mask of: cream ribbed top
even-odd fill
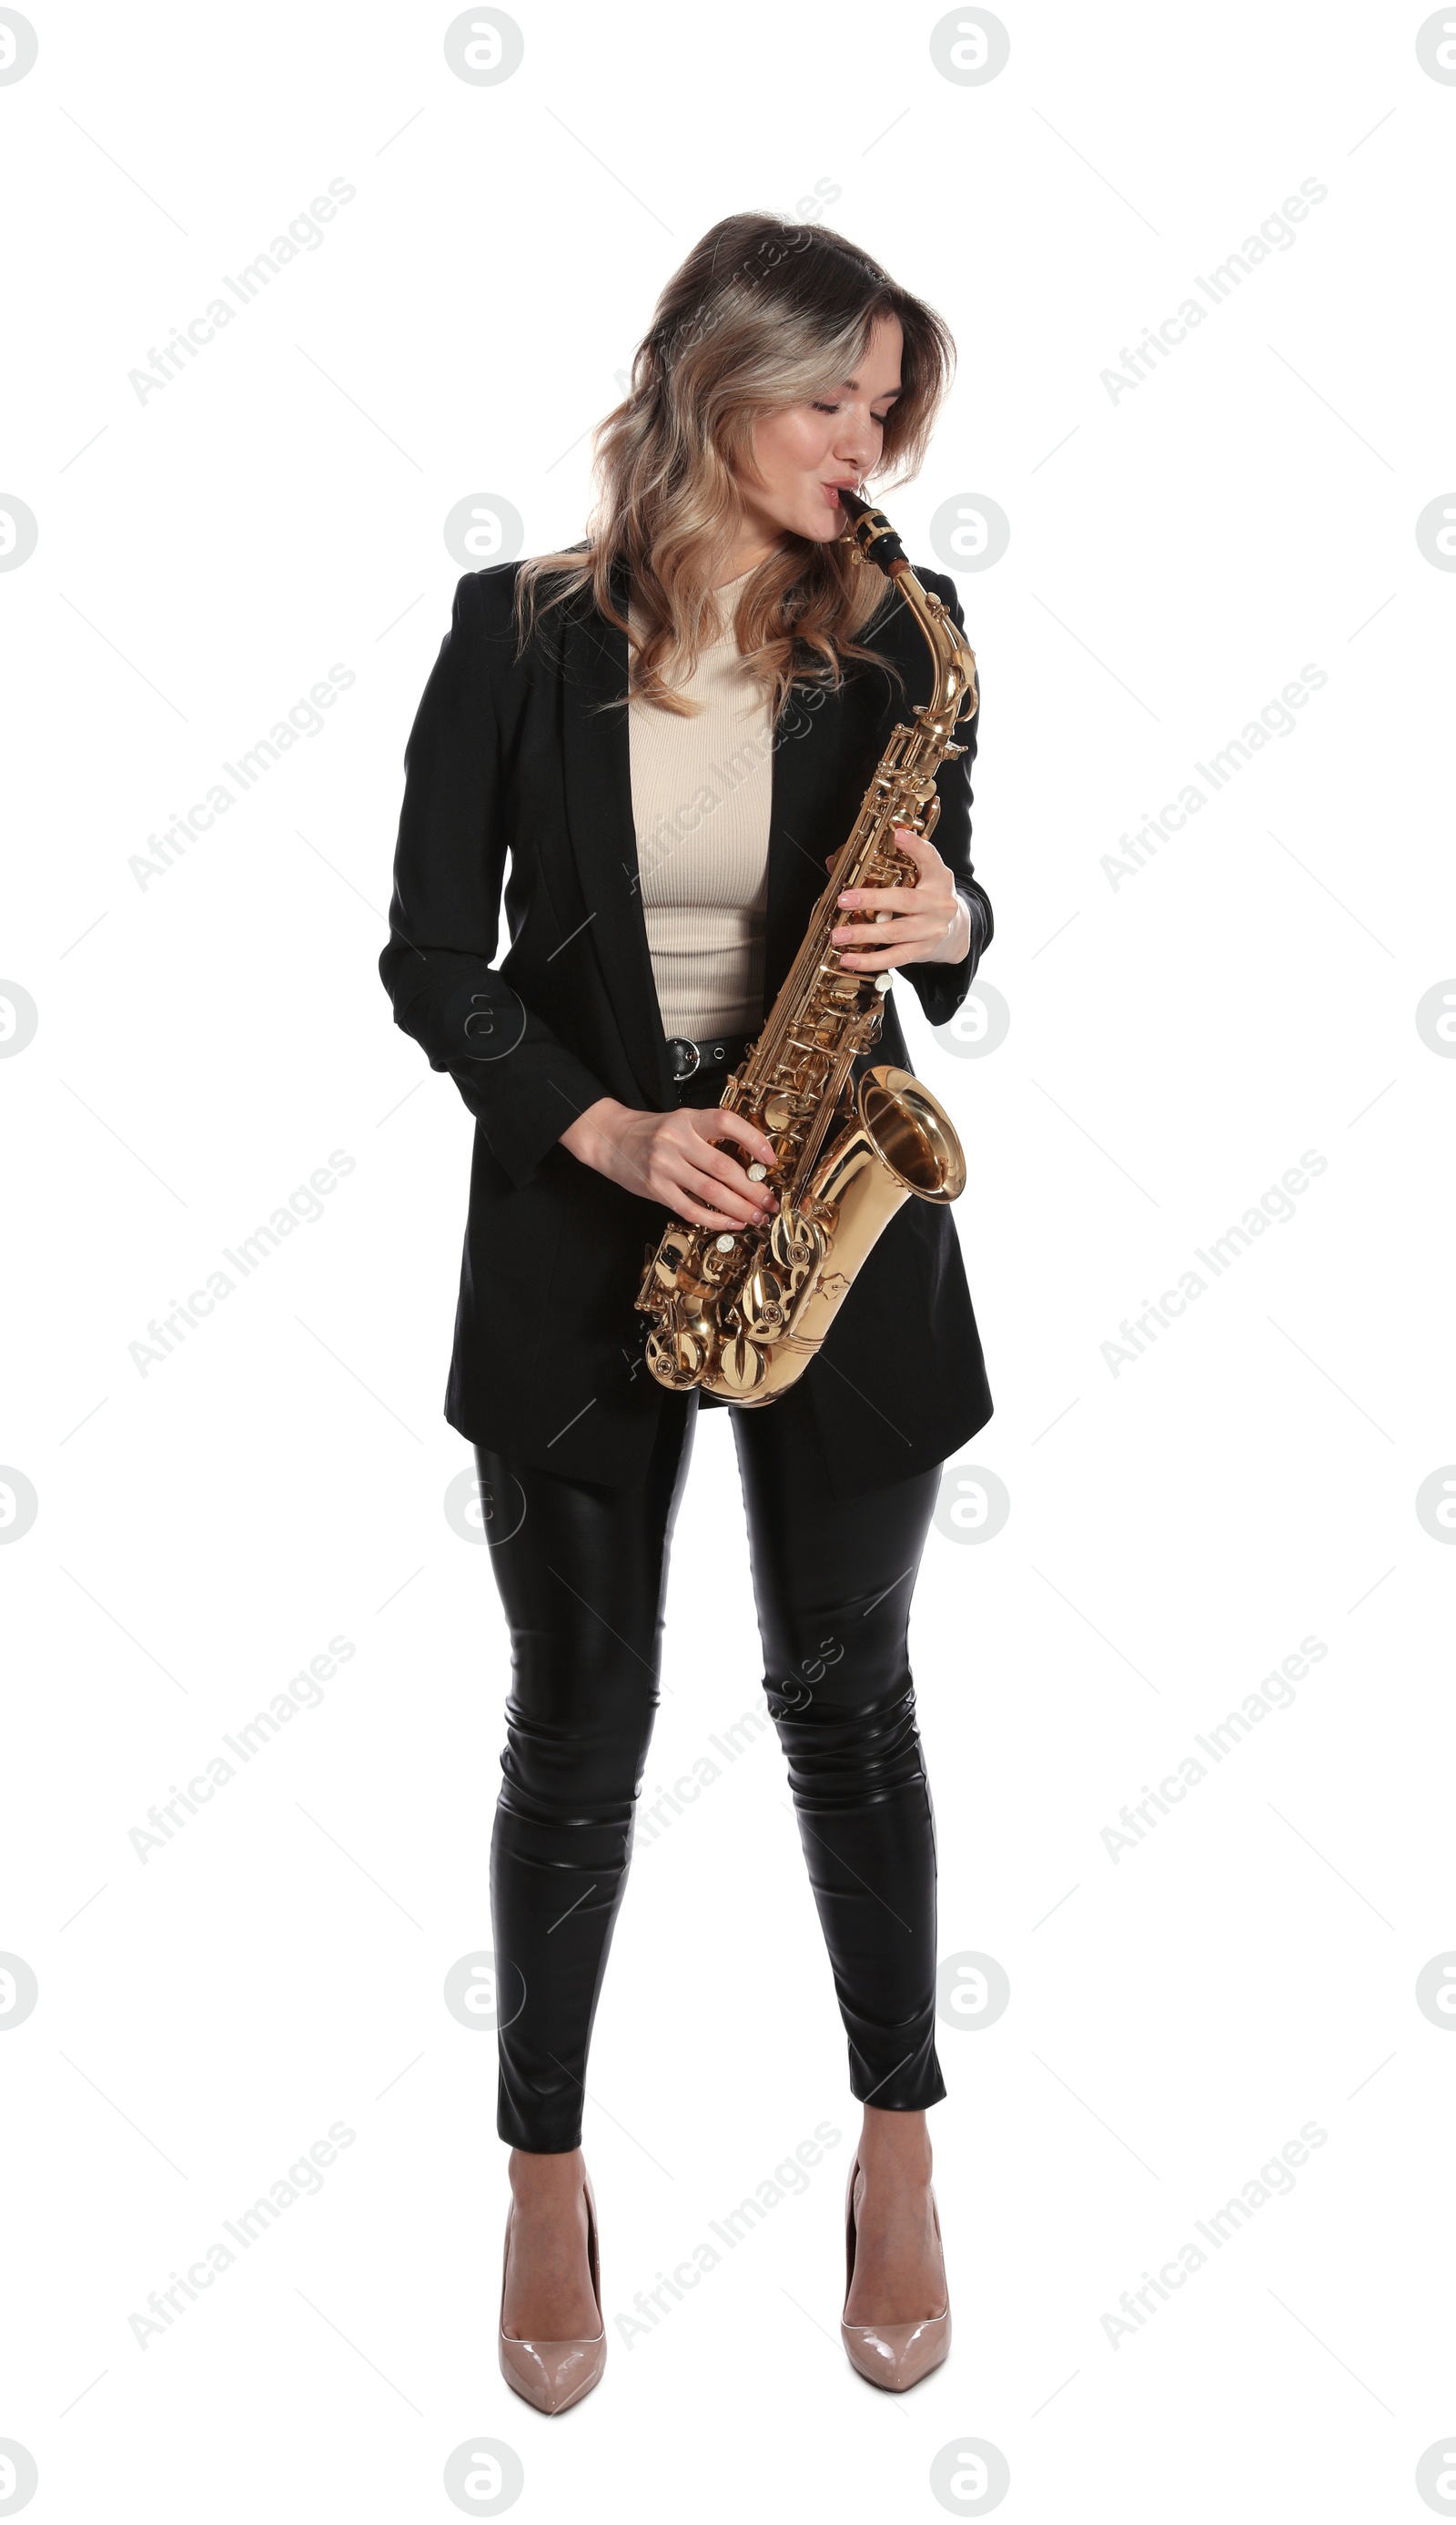
[[[704,707],[688,719],[634,697],[628,706],[631,785],[641,891],[658,1004],[666,1035],[701,1040],[712,1034],[754,1031],[761,1022],[773,739],[769,700],[745,672],[731,619],[747,573],[715,591],[722,632],[701,655],[694,675],[680,682],[668,672],[673,688]]]

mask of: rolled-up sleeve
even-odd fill
[[[406,780],[394,865],[389,940],[378,961],[397,1025],[419,1042],[433,1068],[451,1074],[494,1154],[516,1187],[528,1181],[575,1116],[609,1091],[522,1000],[495,966],[506,858],[510,845],[499,723],[491,689],[492,667],[510,655],[506,642],[488,637],[484,579],[496,573],[469,573],[457,586],[451,622],[418,707],[405,752]]]

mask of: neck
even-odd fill
[[[744,575],[782,548],[786,539],[781,531],[772,527],[766,520],[760,523],[746,516],[740,522],[734,542],[720,565],[720,570],[713,582],[714,589]]]

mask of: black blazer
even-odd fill
[[[632,1303],[668,1213],[577,1161],[558,1141],[574,1116],[606,1094],[639,1109],[673,1111],[676,1101],[639,895],[626,709],[627,644],[585,594],[550,612],[520,661],[510,615],[516,565],[497,565],[460,579],[451,624],[409,735],[388,943],[378,963],[397,1021],[455,1081],[476,1123],[461,1289],[445,1416],[464,1438],[577,1478],[615,1486],[643,1477],[664,1396],[642,1359],[649,1320]],[[796,1387],[767,1407],[836,1497],[849,1497],[937,1465],[987,1422],[993,1407],[952,1214],[910,1197],[887,1228],[853,1284],[817,1358]],[[891,586],[864,642],[900,666],[903,689],[880,667],[850,662],[838,694],[797,684],[774,734],[763,1012],[772,1005],[827,878],[825,856],[845,842],[894,722],[929,691],[929,654],[903,600]],[[900,966],[933,1025],[950,1020],[994,924],[968,857],[975,720],[965,757],[942,767],[936,842],[972,908],[973,946],[961,965]],[[857,1064],[908,1062],[891,991],[880,1043]],[[964,621],[952,580],[919,572]],[[503,881],[510,947],[496,965]],[[626,576],[612,583],[625,612]]]

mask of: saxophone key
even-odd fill
[[[740,1333],[723,1345],[717,1369],[726,1387],[736,1396],[749,1395],[763,1383],[768,1364],[761,1349],[744,1333]]]
[[[798,1277],[817,1263],[827,1249],[828,1239],[818,1222],[806,1219],[792,1206],[784,1206],[775,1217],[768,1238],[768,1251],[773,1262],[792,1277]]]
[[[648,1333],[644,1354],[651,1373],[661,1383],[674,1390],[685,1390],[700,1381],[707,1355],[703,1344],[687,1331],[665,1331],[659,1328]]]
[[[787,1295],[781,1283],[773,1273],[760,1264],[750,1271],[739,1294],[736,1311],[742,1326],[752,1337],[762,1340],[772,1339],[784,1329],[788,1312]]]

